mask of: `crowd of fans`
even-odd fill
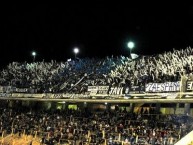
[[[48,111],[36,109],[30,109],[19,107],[13,109],[4,107],[0,109],[0,133],[4,132],[5,136],[9,134],[18,134],[19,137],[23,134],[32,135],[35,137],[39,137],[41,138],[40,142],[43,144],[55,145],[56,143],[65,144],[85,145],[86,144],[101,145],[105,143],[111,145],[122,145],[120,144],[131,145],[137,144],[140,145],[144,144],[161,145],[172,145],[183,136],[193,128],[188,123],[177,121],[178,119],[183,120],[184,119],[175,116],[175,120],[172,115],[163,115],[156,112],[153,108],[147,109],[142,109],[137,113],[129,112],[124,109],[123,110],[116,107],[115,110],[106,110],[99,112],[91,112],[89,109],[85,108],[81,110],[73,110],[69,109],[61,110],[48,110]],[[190,122],[193,120],[189,120]]]
[[[150,82],[170,82],[179,81],[182,75],[185,75],[191,79],[193,79],[193,74],[192,76],[193,68],[193,49],[189,47],[185,49],[179,50],[172,49],[173,51],[153,56],[141,56],[133,60],[127,57],[122,56],[118,57],[106,57],[105,59],[89,58],[84,58],[72,60],[69,60],[65,62],[58,62],[54,61],[48,62],[35,62],[31,63],[23,62],[25,63],[13,62],[11,63],[5,68],[0,72],[0,86],[11,86],[19,88],[29,88],[34,89],[38,92],[64,92],[81,94],[86,92],[88,86],[99,85],[115,86],[117,87],[124,86],[143,85]]]
[[[139,113],[128,112],[125,110],[116,109],[112,111],[110,110],[106,110],[102,112],[91,112],[85,108],[84,110],[70,110],[70,109],[51,111],[30,110],[25,108],[20,107],[12,109],[0,107],[0,133],[4,132],[7,134],[17,133],[20,135],[25,132],[25,134],[42,137],[40,142],[48,144],[60,143],[77,144],[81,145],[86,143],[93,144],[119,144],[122,142],[125,144],[156,144],[171,145],[192,129],[192,126],[186,123],[182,122],[183,118],[170,115],[162,115],[152,109],[140,111]],[[139,86],[151,82],[155,82],[159,83],[164,82],[171,82],[180,81],[181,77],[184,76],[192,80],[193,80],[193,49],[189,47],[183,50],[176,50],[153,56],[141,56],[135,59],[131,59],[123,56],[117,57],[107,57],[103,59],[91,58],[84,58],[59,62],[54,61],[48,62],[40,62],[26,63],[12,62],[0,72],[0,86],[9,86],[17,88],[28,88],[36,92],[45,93],[50,92],[55,93],[62,92],[66,93],[83,94],[87,92],[88,86],[93,86],[98,85],[102,86],[127,87],[138,85]]]

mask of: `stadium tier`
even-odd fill
[[[30,144],[54,145],[58,144],[63,145],[84,145],[88,144],[99,145],[129,145],[133,144],[142,145],[148,145],[152,144],[163,145],[172,145],[182,138],[193,129],[192,123],[193,119],[192,117],[184,115],[167,115],[159,113],[152,107],[144,107],[137,113],[129,111],[120,107],[116,107],[114,110],[106,109],[102,111],[94,111],[94,112],[86,107],[81,109],[68,108],[61,110],[55,110],[51,109],[47,110],[41,108],[36,105],[36,107],[30,106],[22,106],[19,101],[16,106],[9,106],[11,101],[1,101],[0,114],[1,112],[0,121],[0,143],[5,144],[25,145]]]
[[[54,61],[48,62],[40,62],[26,63],[12,62],[0,72],[0,131],[1,135],[0,142],[3,144],[76,144],[80,145],[91,144],[96,145],[117,144],[121,145],[134,144],[174,144],[192,130],[192,123],[193,119],[188,115],[193,114],[193,110],[191,105],[193,93],[193,49],[189,47],[182,50],[175,50],[152,56],[140,56],[136,59],[132,59],[123,56],[117,57],[107,57],[104,59],[94,59],[86,58],[71,60],[64,62],[58,62]],[[155,107],[150,106],[146,107],[144,103],[157,103]],[[169,102],[169,109],[165,106],[162,102]],[[181,107],[181,101],[186,104]],[[41,100],[46,102],[35,102]],[[56,102],[49,101],[54,99]]]
[[[62,93],[79,94],[106,95],[118,95],[136,93],[149,93],[192,91],[193,72],[193,49],[189,47],[183,50],[176,50],[153,56],[141,56],[133,60],[123,56],[117,57],[107,57],[104,59],[94,59],[85,58],[72,60],[64,62],[58,62],[54,61],[48,62],[40,62],[26,63],[12,62],[0,72],[0,92],[23,93]]]

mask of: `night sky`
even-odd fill
[[[83,4],[49,5],[5,6],[2,14],[1,15],[1,33],[0,33],[2,42],[0,44],[1,55],[0,60],[1,66],[8,64],[9,62],[16,61],[22,62],[23,61],[31,62],[33,60],[31,53],[34,49],[37,53],[36,61],[41,61],[50,61],[51,59],[59,61],[65,61],[69,58],[74,58],[73,49],[75,47],[79,47],[80,52],[77,56],[81,58],[88,57],[95,57],[116,56],[120,55],[129,56],[129,51],[127,47],[127,42],[131,40],[135,42],[135,49],[131,52],[143,55],[149,55],[171,50],[174,48],[178,49],[185,48],[188,46],[193,46],[193,6],[188,4],[174,4],[170,5],[162,4],[153,5],[133,4],[126,3],[124,4],[112,4],[95,3],[91,4]]]

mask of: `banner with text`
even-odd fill
[[[193,91],[193,81],[189,81],[189,79],[186,84],[186,91],[191,92]]]
[[[124,92],[127,94],[129,93],[130,94],[138,94],[146,92],[145,91],[145,86],[131,86],[131,88],[130,88],[128,93]]]
[[[123,87],[116,87],[102,86],[88,86],[88,92],[90,92],[90,95],[123,95],[125,92],[125,88]]]
[[[111,95],[121,95],[125,94],[125,88],[123,87],[111,87],[109,90],[108,94]]]
[[[90,94],[102,94],[100,95],[104,94],[102,95],[108,94],[109,86],[88,86],[88,92],[90,92]]]
[[[150,92],[154,93],[161,92],[175,92],[180,91],[180,83],[179,81],[177,82],[172,82],[158,83],[149,83],[145,85],[145,92]]]

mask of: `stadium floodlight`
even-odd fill
[[[76,46],[73,50],[75,55],[75,59],[76,57],[76,56],[79,52],[79,50]]]
[[[135,46],[134,42],[131,41],[127,43],[127,45],[130,51],[130,57],[131,55],[131,51]]]
[[[34,51],[32,52],[33,60],[34,62],[36,57],[36,52]]]
[[[127,45],[129,49],[133,49],[135,45],[134,42],[131,41],[127,43]]]

